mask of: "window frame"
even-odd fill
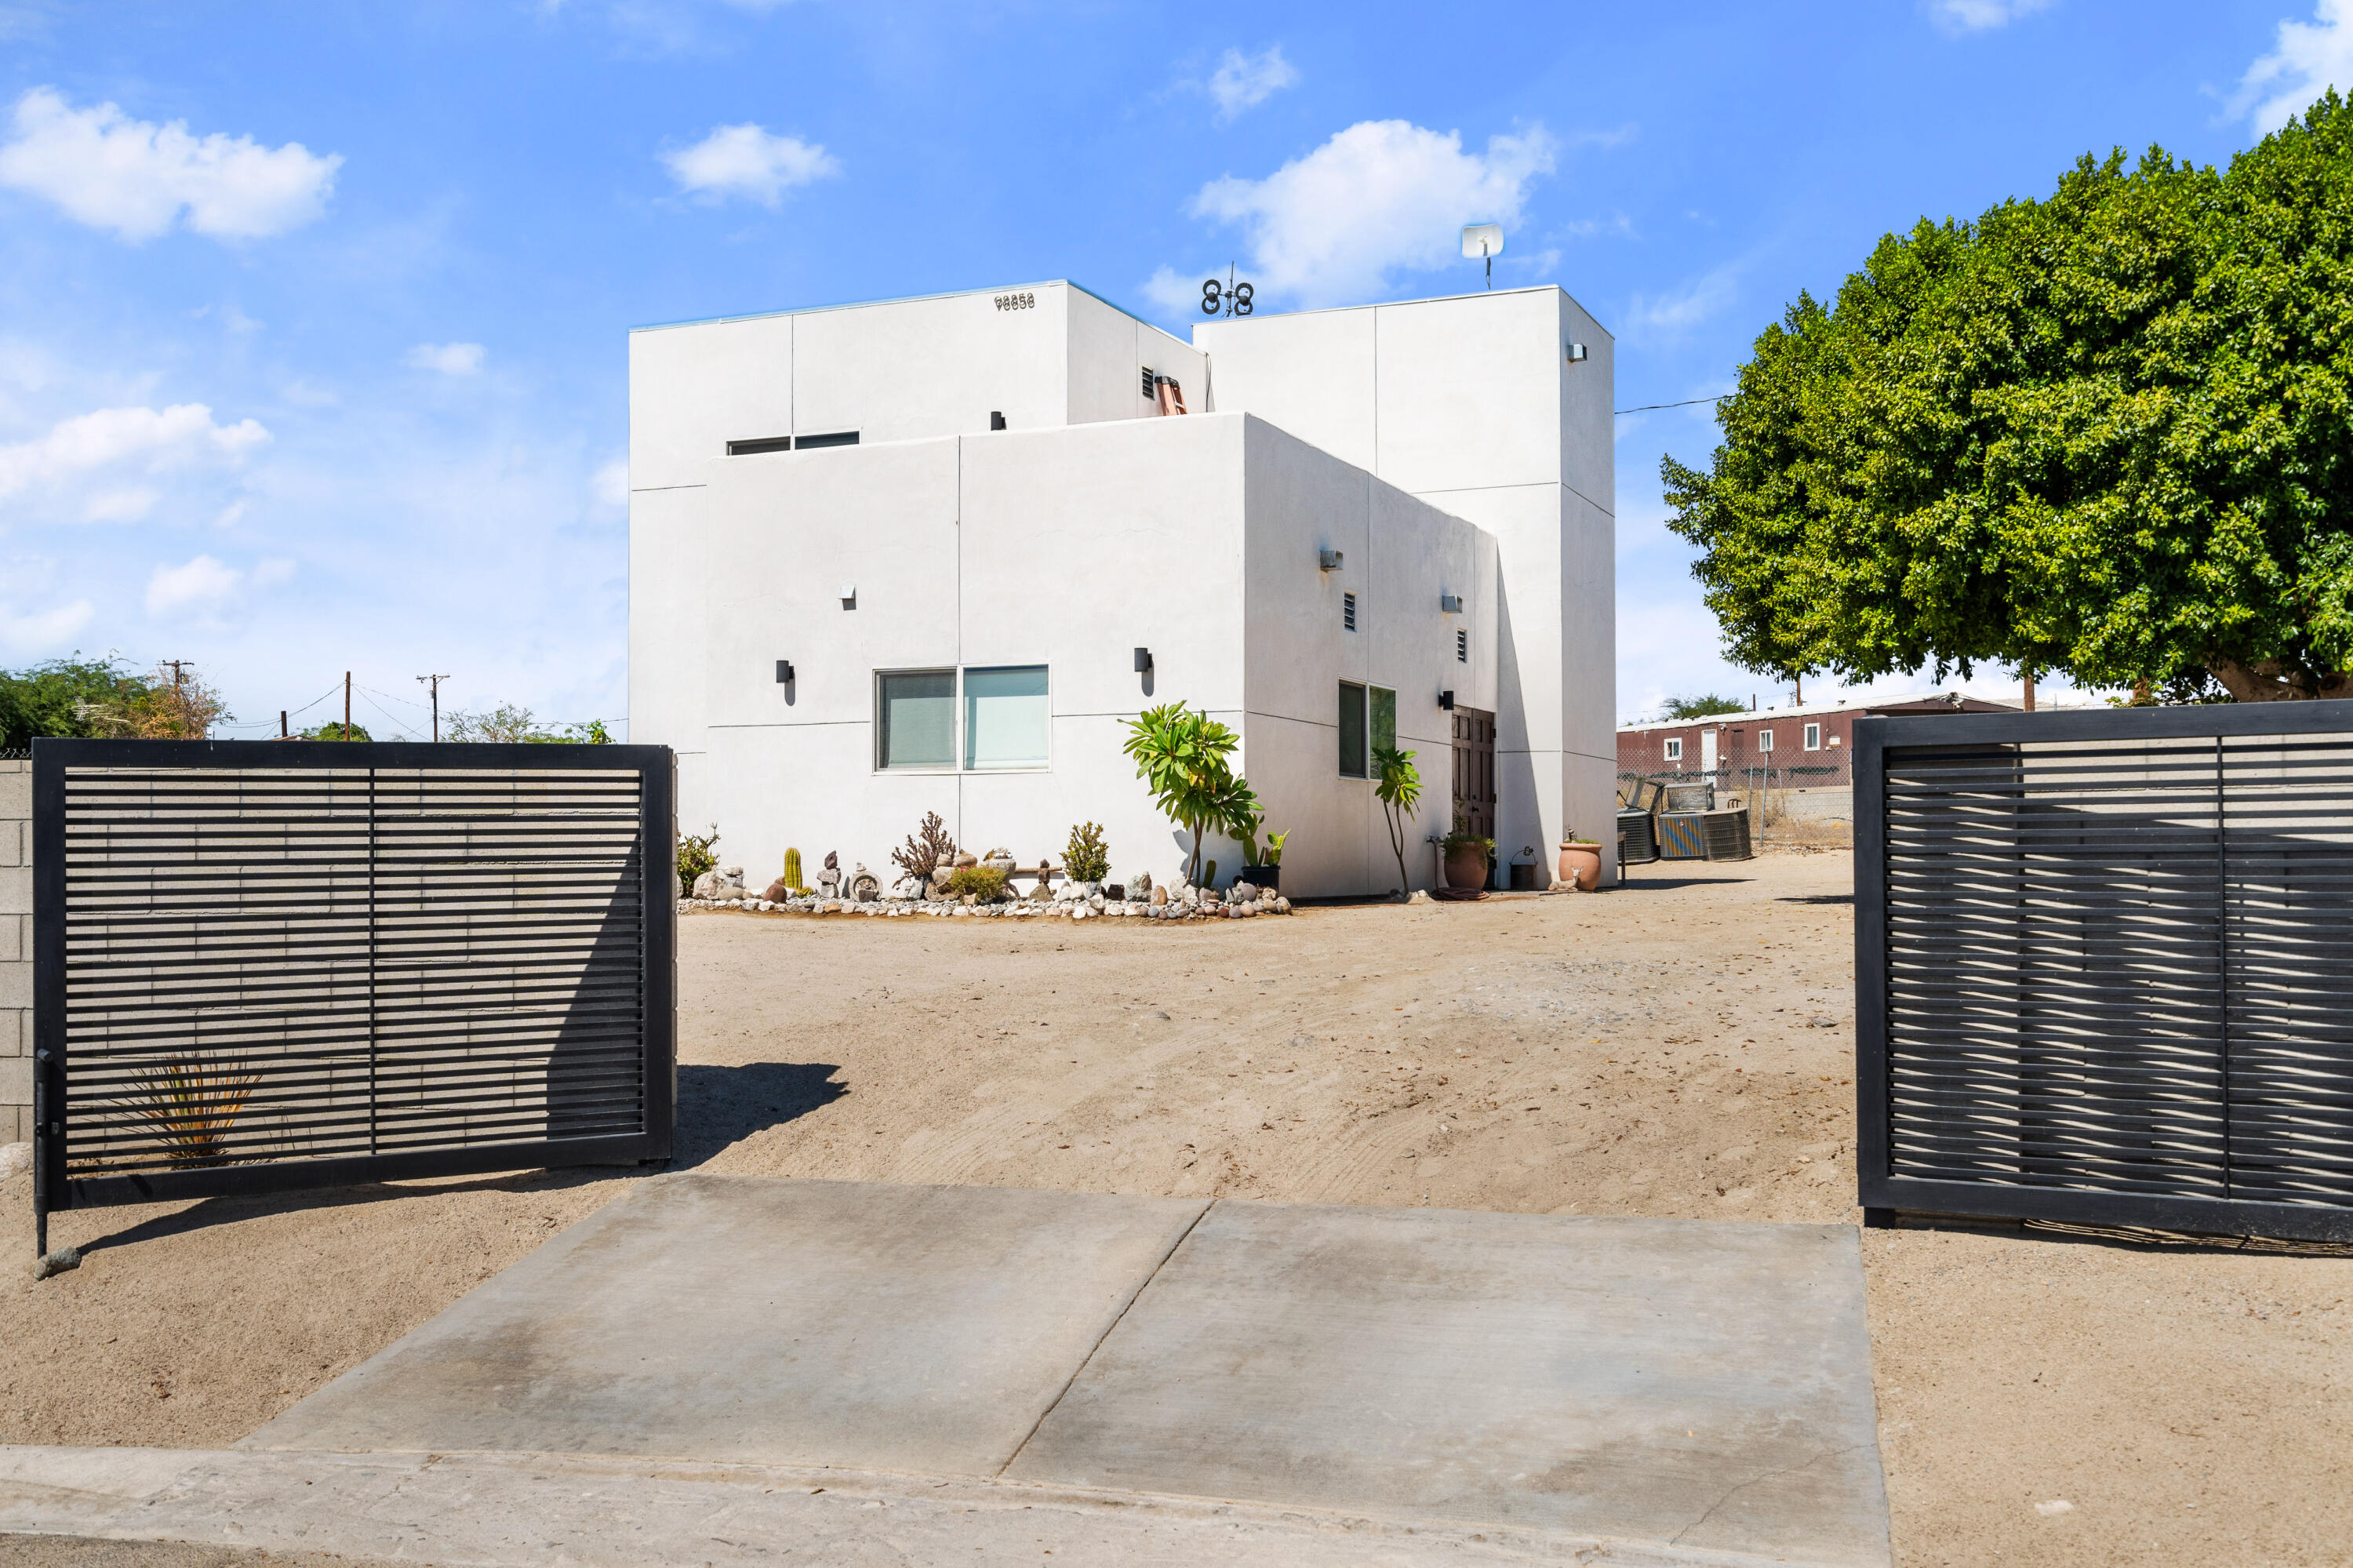
[[[1823,749],[1823,726],[1819,723],[1808,723],[1802,727],[1802,749],[1809,752]]]
[[[1340,681],[1335,709],[1335,748],[1339,778],[1350,779],[1369,779],[1370,722],[1369,685],[1360,683]],[[1348,723],[1352,692],[1356,741],[1355,771],[1350,770]]]
[[[1757,736],[1757,749],[1761,753],[1769,754],[1775,750],[1775,730],[1769,727],[1758,729]]]
[[[965,666],[958,668],[956,719],[958,732],[955,756],[958,772],[995,775],[1050,772],[1052,758],[1052,717],[1050,665],[1047,663]],[[977,767],[970,760],[973,739],[969,719],[972,702],[967,678],[975,673],[992,673],[1036,671],[1044,682],[1044,758],[1038,762],[1014,766]]]
[[[950,774],[961,771],[960,709],[962,701],[961,670],[957,667],[917,666],[873,671],[871,771],[896,775]],[[945,675],[949,678],[949,744],[945,762],[893,766],[888,762],[889,738],[887,683],[892,677]]]
[[[1679,762],[1683,759],[1683,743],[1682,737],[1668,737],[1663,742],[1663,759],[1672,762]]]

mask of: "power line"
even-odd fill
[[[1613,415],[1622,415],[1643,411],[1650,411],[1692,406],[1698,404],[1719,402],[1735,395],[1727,394],[1711,397],[1704,397],[1662,404],[1643,406],[1613,411]]]

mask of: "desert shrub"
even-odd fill
[[[717,863],[714,847],[720,837],[715,824],[712,824],[710,833],[701,836],[679,834],[675,863],[680,885],[680,897],[690,896],[694,883],[702,874],[714,868]]]
[[[982,902],[993,902],[1002,899],[1007,892],[1008,879],[1002,872],[993,867],[976,865],[955,869],[944,884],[944,891],[951,897],[958,898],[974,895]]]
[[[1099,883],[1107,878],[1109,863],[1108,848],[1099,824],[1088,822],[1074,826],[1071,831],[1065,853],[1065,869],[1071,881]]]
[[[935,868],[953,860],[957,847],[946,832],[942,820],[936,812],[927,812],[920,825],[919,835],[910,835],[902,848],[892,852],[892,858],[907,875],[920,881],[930,877]]]

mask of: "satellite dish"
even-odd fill
[[[1461,230],[1461,249],[1464,259],[1483,260],[1486,264],[1487,287],[1492,290],[1493,258],[1504,251],[1504,237],[1500,224],[1466,224]]]

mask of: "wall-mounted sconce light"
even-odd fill
[[[1344,556],[1343,552],[1330,548],[1321,548],[1319,552],[1319,567],[1322,571],[1328,572],[1340,569],[1343,564]]]
[[[991,411],[989,429],[993,431],[1002,431],[1008,429],[1006,418],[1002,411]]]
[[[1566,355],[1567,362],[1571,364],[1585,363],[1588,357],[1588,344],[1571,342],[1566,344]]]
[[[1460,596],[1441,592],[1440,600],[1441,613],[1461,613],[1462,609],[1462,602]]]
[[[1153,655],[1148,648],[1138,647],[1134,650],[1134,672],[1140,674],[1152,673],[1154,666]]]
[[[1438,693],[1438,703],[1441,710],[1451,712],[1455,707],[1455,692],[1450,688]]]
[[[791,683],[797,679],[793,664],[787,660],[779,659],[776,662],[776,682],[781,684]]]
[[[856,609],[857,589],[855,583],[845,582],[840,585],[839,595],[844,610]]]

